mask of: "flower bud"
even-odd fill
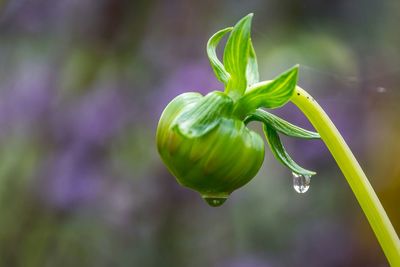
[[[213,206],[220,206],[232,192],[249,182],[258,172],[264,159],[264,144],[262,138],[256,133],[248,129],[242,121],[233,117],[227,111],[232,103],[230,98],[221,92],[213,92],[206,96],[196,93],[185,93],[178,96],[170,102],[163,112],[157,128],[157,147],[163,161],[180,184],[199,192],[208,203]],[[218,111],[212,120],[207,115],[215,111],[219,103],[227,103]],[[193,135],[186,134],[199,129],[209,129],[201,134]],[[211,105],[207,102],[199,107],[198,103],[207,97],[212,98]],[[189,125],[187,131],[180,130],[179,125]],[[191,123],[192,119],[196,122],[201,121],[201,128]]]

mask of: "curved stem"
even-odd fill
[[[385,211],[372,187],[362,169],[353,154],[335,126],[321,107],[306,91],[299,87],[297,87],[291,100],[307,117],[316,129],[332,154],[350,186],[367,218],[387,258],[391,266],[400,266],[400,241]]]

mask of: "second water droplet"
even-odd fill
[[[293,178],[293,186],[296,192],[299,193],[306,193],[308,190],[310,186],[311,176],[307,175],[303,175],[292,172]]]
[[[227,197],[203,197],[203,198],[208,204],[209,205],[213,207],[217,207],[222,205],[227,199]]]

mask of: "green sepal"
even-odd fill
[[[258,82],[259,82],[259,76],[258,65],[255,51],[250,37],[249,42],[248,60],[247,64],[246,73],[247,87],[248,87]]]
[[[232,110],[233,102],[229,97],[222,92],[215,91],[210,93],[205,96],[199,101],[187,110],[177,117],[173,124],[173,129],[177,131],[181,134],[188,138],[194,138],[202,136],[206,134],[215,128],[219,123],[224,115],[225,115]]]
[[[288,102],[292,96],[294,92],[297,83],[298,69],[298,64],[287,71],[283,73],[271,81],[265,81],[257,83],[253,85],[247,90],[246,94],[241,97],[236,103],[234,109],[235,109],[234,113],[241,117],[246,115],[260,107],[269,108],[277,108],[282,106]]]
[[[207,44],[207,54],[212,68],[218,80],[227,85],[228,82],[230,78],[230,75],[226,70],[224,66],[220,61],[217,56],[216,51],[216,49],[220,41],[225,34],[229,32],[233,29],[233,27],[229,27],[224,29],[223,29],[214,34],[208,41]]]
[[[246,16],[239,21],[234,27],[227,41],[224,51],[223,60],[225,68],[231,77],[226,87],[226,91],[231,97],[235,99],[241,96],[245,92],[247,85],[246,74],[247,76],[247,64],[249,55],[250,39],[251,22],[253,15],[252,13]]]
[[[316,172],[305,169],[297,164],[289,155],[283,145],[277,132],[274,128],[267,124],[264,124],[263,127],[264,132],[269,145],[272,152],[276,159],[295,173],[302,175],[306,175],[311,176],[316,174]]]
[[[245,118],[244,123],[246,124],[252,121],[259,121],[270,126],[276,131],[285,135],[292,137],[296,137],[306,139],[320,139],[319,133],[315,132],[309,131],[298,126],[292,124],[266,111],[261,109],[257,109],[257,110],[251,113]]]

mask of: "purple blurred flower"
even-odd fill
[[[51,201],[58,206],[66,208],[78,203],[93,200],[104,188],[104,181],[108,171],[106,148],[106,143],[113,137],[118,134],[120,129],[125,125],[128,110],[126,102],[121,94],[114,90],[104,90],[100,89],[91,91],[84,97],[79,99],[79,101],[63,110],[54,113],[53,121],[55,139],[58,144],[57,150],[48,163],[48,195]]]
[[[123,95],[115,90],[98,89],[90,91],[86,96],[80,98],[78,102],[72,104],[64,110],[59,110],[53,118],[55,135],[57,139],[62,142],[70,142],[76,144],[81,144],[85,146],[98,144],[98,146],[110,139],[123,126],[126,121],[127,115],[129,112],[128,104]]]
[[[51,87],[52,83],[50,76],[49,65],[45,66],[39,62],[34,61],[29,63],[23,63],[16,71],[15,78],[14,76],[10,78],[10,82],[6,83],[2,86],[6,89],[1,92],[0,99],[0,134],[5,134],[10,132],[17,126],[19,131],[29,132],[31,127],[35,126],[42,120],[44,116],[50,109],[54,95]]]
[[[93,152],[79,145],[71,148],[66,151],[58,152],[50,162],[47,172],[47,177],[50,178],[47,184],[48,191],[48,195],[52,203],[59,207],[70,207],[70,206],[94,199],[100,191],[104,177],[104,164],[99,164],[98,160],[94,159]]]
[[[3,15],[0,19],[0,23],[10,25],[11,30],[16,31],[20,30],[31,33],[49,32],[54,30],[58,30],[62,29],[65,35],[67,29],[66,28],[72,25],[78,25],[82,29],[82,23],[77,23],[80,19],[84,18],[87,22],[89,17],[95,17],[96,9],[99,5],[96,5],[96,0],[79,1],[79,0],[62,1],[44,0],[31,1],[27,0],[12,0],[5,3]]]

